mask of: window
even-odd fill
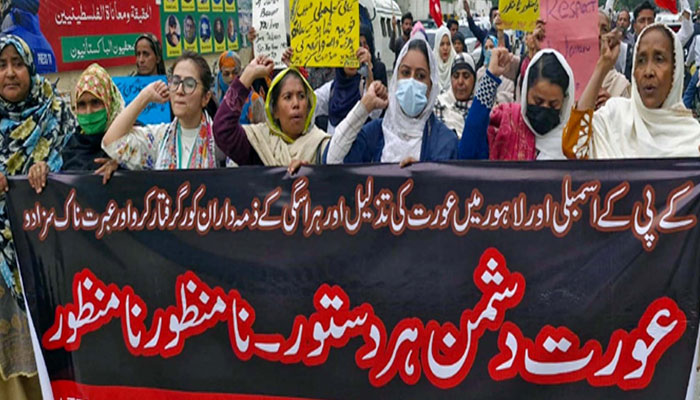
[[[386,24],[387,19],[385,18],[381,18],[380,22],[382,30],[382,35],[385,37],[387,37],[387,33]]]

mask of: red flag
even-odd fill
[[[657,5],[662,8],[666,9],[670,11],[674,14],[678,13],[677,5],[677,1],[675,0],[655,0]]]
[[[437,27],[441,27],[443,24],[441,7],[440,0],[430,0],[429,3],[429,12],[432,17],[436,23]],[[672,0],[670,1],[674,1],[676,0]]]

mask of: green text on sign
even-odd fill
[[[64,63],[73,62],[88,61],[111,58],[117,58],[134,55],[134,43],[140,34],[118,34],[116,35],[100,35],[90,36],[62,37],[61,41],[63,60]]]

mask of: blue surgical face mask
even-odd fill
[[[401,108],[406,115],[412,118],[417,117],[425,108],[428,102],[427,96],[427,85],[412,78],[407,79],[398,80],[398,86],[396,94],[397,99]]]

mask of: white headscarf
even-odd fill
[[[425,43],[427,50],[429,45],[422,35],[416,35],[404,45],[398,58],[389,84],[389,105],[382,123],[385,144],[381,158],[382,163],[393,163],[400,162],[409,157],[420,159],[423,131],[428,120],[433,111],[440,90],[436,63],[434,55],[428,49],[428,65],[430,69],[430,79],[433,85],[427,96],[428,102],[425,108],[415,119],[406,115],[401,108],[396,97],[398,86],[397,79],[400,66],[409,49],[413,42],[421,41]]]
[[[436,33],[433,51],[437,65],[439,80],[441,89],[440,90],[441,92],[447,90],[451,87],[451,70],[453,62],[456,56],[456,53],[452,45],[452,41],[450,40],[450,54],[447,61],[443,62],[440,55],[440,44],[444,36],[448,36],[448,40],[451,39],[451,34],[448,28],[443,24]]]
[[[535,145],[538,152],[537,160],[547,160],[566,159],[562,149],[562,138],[563,130],[567,123],[575,100],[575,84],[573,72],[563,55],[557,51],[552,49],[541,49],[533,58],[529,64],[525,74],[521,91],[521,114],[527,127],[532,131],[535,136]],[[566,72],[569,78],[569,84],[567,89],[564,94],[564,98],[560,112],[560,124],[546,134],[542,135],[536,132],[533,128],[527,116],[527,102],[528,82],[530,71],[544,54],[551,54],[555,55],[560,64]]]
[[[436,108],[443,108],[441,119],[444,124],[455,132],[459,138],[461,138],[465,122],[465,115],[462,109],[457,107],[458,102],[455,96],[451,84],[450,89],[439,95]],[[471,68],[471,72],[474,77],[474,87],[476,84],[475,63],[472,56],[467,53],[462,53],[457,55],[453,64],[453,70],[458,63],[461,65],[466,64]],[[466,104],[467,109],[471,107],[475,90],[473,86],[469,99],[461,104]]]
[[[639,94],[636,79],[632,78],[632,88],[631,99],[623,98],[611,98],[606,105],[593,114],[593,130],[591,138],[591,158],[642,158],[697,157],[700,153],[700,123],[693,118],[691,112],[682,104],[682,98],[684,71],[683,48],[677,36],[663,24],[652,24],[644,29],[636,42],[632,72],[635,68],[638,47],[644,35],[651,29],[664,29],[672,35],[674,43],[674,70],[672,87],[660,109],[649,109],[643,103]]]

